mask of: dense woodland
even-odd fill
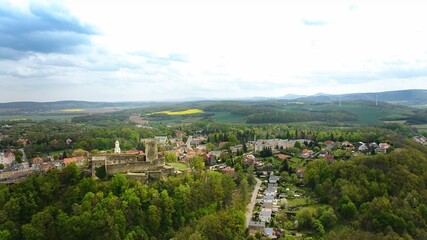
[[[36,174],[32,175],[24,182],[9,186],[0,184],[0,239],[169,239],[173,237],[177,239],[238,239],[244,237],[244,211],[247,194],[250,188],[246,179],[242,179],[237,186],[230,176],[214,172],[198,172],[177,177],[171,177],[166,181],[155,182],[148,185],[129,180],[123,175],[116,175],[108,181],[97,181],[89,177],[83,177],[76,165],[69,165],[62,172],[52,171],[42,175]]]
[[[321,237],[325,235],[330,239],[396,239],[400,236],[406,239],[427,239],[427,171],[427,149],[423,146],[410,142],[404,142],[394,152],[386,155],[364,156],[356,157],[346,161],[342,160],[328,163],[324,159],[315,160],[307,165],[305,182],[313,191],[320,203],[332,207],[332,214],[326,216],[320,211],[306,209],[297,215],[304,228],[316,230]],[[324,225],[318,224],[319,219]],[[332,221],[325,221],[328,217]]]

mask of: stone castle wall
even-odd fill
[[[109,174],[113,174],[131,172],[143,172],[157,170],[163,167],[164,165],[164,158],[162,159],[157,159],[152,162],[146,162],[142,161],[123,163],[119,164],[107,165],[107,173]]]

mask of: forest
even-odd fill
[[[304,228],[316,230],[320,236],[326,235],[328,239],[400,239],[427,239],[427,192],[426,188],[427,180],[427,149],[423,146],[411,142],[405,141],[399,148],[389,155],[362,156],[353,158],[347,161],[342,160],[329,163],[322,159],[312,161],[306,167],[305,183],[313,192],[321,204],[333,209],[329,217],[320,212],[310,209],[303,210],[297,214]],[[333,221],[323,221],[322,218],[332,218]],[[325,225],[318,225],[319,219]]]
[[[50,171],[46,174],[33,174],[24,182],[13,185],[0,185],[0,239],[169,239],[173,237],[177,239],[243,239],[245,228],[244,210],[249,186],[245,177],[237,185],[230,176],[214,172],[198,172],[177,177],[170,177],[167,181],[155,182],[148,184],[130,180],[123,175],[119,174],[106,181],[98,181],[84,175],[74,164],[68,166],[60,172],[56,171]]]

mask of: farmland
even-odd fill
[[[189,110],[177,111],[165,111],[155,112],[147,115],[161,114],[172,115],[188,115],[195,114],[204,113],[204,111],[199,109],[187,109]]]

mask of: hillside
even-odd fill
[[[345,101],[363,100],[372,101],[376,101],[376,100],[385,102],[405,105],[410,106],[422,106],[427,104],[427,90],[401,90],[397,91],[378,92],[368,93],[361,93],[345,94],[337,95],[323,94],[319,94],[311,96],[299,98],[296,100],[301,101],[320,102]]]

